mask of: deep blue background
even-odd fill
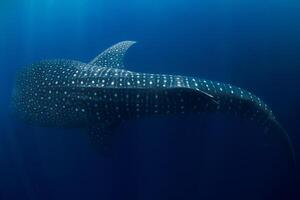
[[[179,74],[199,77],[231,83],[252,91],[266,101],[273,109],[279,120],[288,131],[295,146],[298,162],[300,162],[299,110],[300,92],[300,3],[296,0],[245,0],[241,1],[227,0],[101,0],[1,0],[0,5],[0,150],[0,200],[17,199],[150,199],[297,199],[297,188],[290,180],[290,171],[282,148],[263,136],[263,131],[253,123],[232,117],[217,115],[146,119],[124,123],[119,129],[111,158],[99,155],[90,147],[86,136],[79,130],[48,129],[32,127],[15,120],[9,113],[9,102],[15,73],[20,68],[38,60],[54,58],[67,58],[84,61],[89,61],[104,49],[117,42],[124,40],[135,40],[139,43],[130,49],[125,60],[129,70],[145,72]]]

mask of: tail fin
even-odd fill
[[[279,122],[275,119],[271,119],[268,124],[268,125],[265,130],[266,133],[274,138],[274,136],[280,141],[287,152],[289,163],[293,169],[293,170],[296,174],[296,158],[294,148],[291,140],[287,132],[286,131]]]

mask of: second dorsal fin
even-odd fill
[[[94,65],[101,67],[124,68],[124,66],[123,62],[124,56],[127,51],[132,45],[136,43],[135,41],[123,41],[121,42],[120,42],[107,49],[92,60],[89,64]]]

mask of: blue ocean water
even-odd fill
[[[98,1],[84,0],[1,0],[0,5],[0,149],[0,200],[17,199],[156,199],[299,199],[298,188],[291,179],[293,175],[288,166],[286,158],[280,147],[264,137],[262,130],[254,123],[228,116],[212,115],[147,119],[125,123],[118,129],[119,135],[116,139],[111,157],[103,157],[91,148],[85,134],[78,130],[65,130],[33,127],[14,119],[9,110],[10,98],[16,71],[22,67],[42,59],[65,58],[88,62],[106,48],[122,40],[135,40],[139,42],[129,50],[125,61],[127,68],[134,71],[188,75],[231,83],[247,89],[261,97],[272,109],[289,134],[294,145],[298,162],[300,162],[299,110],[300,90],[300,25],[300,3],[295,0],[267,0],[263,1],[253,0],[236,1],[232,0],[104,0]]]

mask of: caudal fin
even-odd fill
[[[268,125],[265,131],[268,135],[274,139],[278,140],[282,145],[284,149],[285,153],[286,151],[287,153],[289,164],[293,171],[294,172],[296,173],[296,158],[294,148],[291,140],[287,132],[286,131],[278,121],[274,119],[272,119],[268,124]],[[297,175],[295,174],[294,174],[295,176]]]

